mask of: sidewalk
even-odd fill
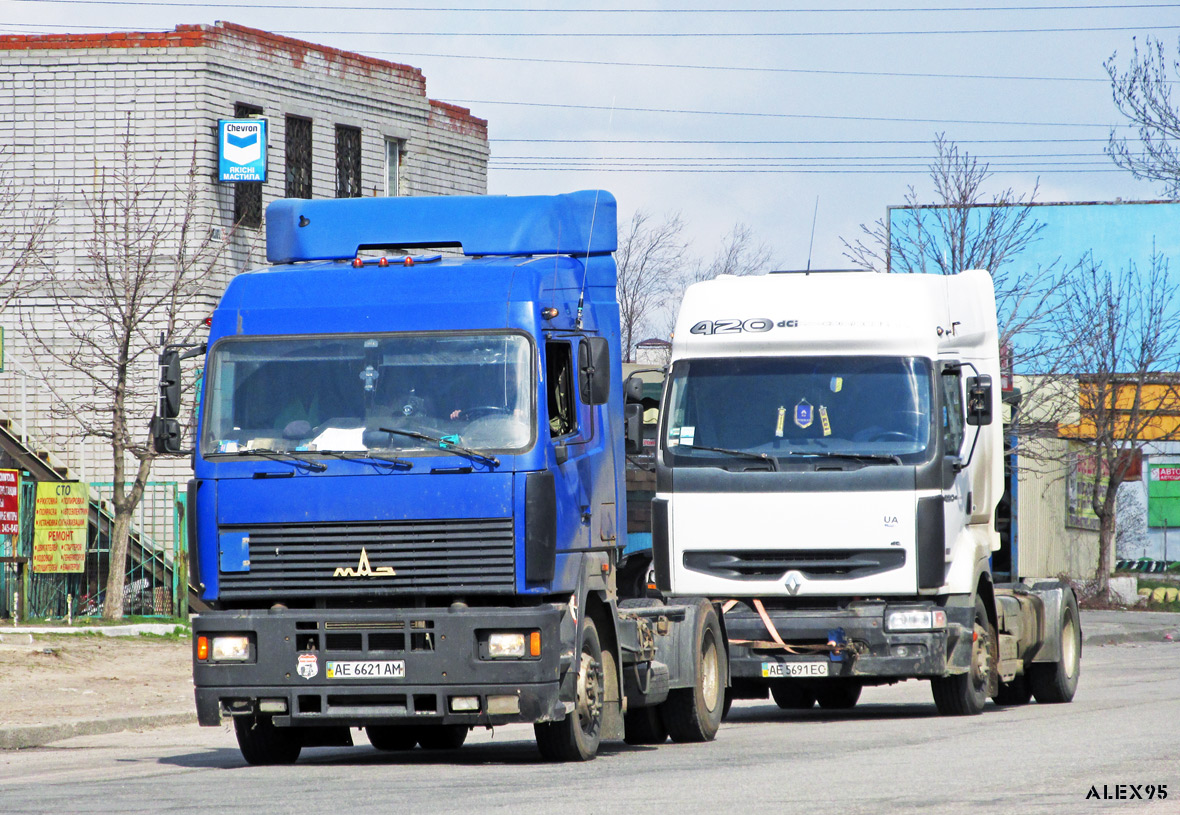
[[[35,747],[82,735],[95,735],[129,730],[144,729],[196,722],[195,710],[172,710],[140,715],[102,715],[100,711],[85,719],[48,720],[36,725],[10,726],[0,723],[0,750]],[[1083,611],[1081,616],[1085,647],[1090,648],[1128,643],[1171,641],[1180,646],[1180,613],[1125,611]],[[37,634],[106,634],[110,636],[133,636],[141,633],[171,634],[175,625],[143,624],[127,626],[76,626],[71,628],[42,626],[0,627],[0,639],[6,645],[36,644]]]

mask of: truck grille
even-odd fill
[[[515,574],[513,521],[509,518],[258,526],[238,529],[248,533],[249,572],[221,572],[221,599],[252,599],[310,597],[360,597],[399,594],[510,593],[514,590]]]
[[[780,550],[730,551],[695,551],[684,553],[684,564],[687,568],[715,576],[731,579],[760,580],[779,580],[794,569],[810,579],[858,578],[894,569],[905,564],[906,556],[905,550],[899,548],[881,549],[784,551]]]

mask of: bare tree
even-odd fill
[[[860,226],[861,236],[851,243],[843,238],[844,256],[861,268],[881,272],[953,274],[976,268],[989,270],[995,286],[1001,347],[1012,348],[1024,364],[1035,364],[1056,344],[1044,330],[1059,282],[1059,261],[1029,269],[1012,261],[1038,239],[1043,226],[1035,217],[1036,185],[1027,196],[1008,188],[989,197],[983,190],[993,175],[988,166],[938,133],[934,142],[936,156],[929,168],[936,203],[921,203],[913,185],[908,188],[900,217]]]
[[[30,203],[28,192],[17,181],[7,155],[0,150],[0,313],[5,313],[11,303],[34,289],[47,266],[46,262],[57,212],[55,201]]]
[[[653,222],[649,214],[641,210],[635,212],[620,238],[616,258],[618,267],[617,290],[620,312],[622,346],[627,359],[631,359],[636,343],[641,340],[640,332],[649,327],[675,289],[675,283],[685,264],[688,243],[683,236],[685,225],[679,213],[670,214],[661,221]]]
[[[1118,110],[1138,132],[1138,147],[1134,148],[1112,130],[1106,152],[1118,166],[1130,171],[1136,178],[1163,183],[1166,196],[1173,199],[1180,198],[1180,157],[1175,146],[1180,136],[1180,113],[1171,100],[1172,87],[1180,77],[1180,65],[1166,56],[1164,43],[1148,37],[1142,52],[1135,43],[1129,66],[1120,73],[1116,53],[1103,63],[1111,82],[1113,99]]]
[[[1130,475],[1127,464],[1146,441],[1170,440],[1176,438],[1180,407],[1180,327],[1174,318],[1177,299],[1165,257],[1153,252],[1149,269],[1141,271],[1133,263],[1114,273],[1088,255],[1067,275],[1053,320],[1057,331],[1068,340],[1054,366],[1059,370],[1077,373],[1076,403],[1058,405],[1059,416],[1072,414],[1076,421],[1059,427],[1059,434],[1082,446],[1081,463],[1095,473],[1087,499],[1099,522],[1099,550],[1095,573],[1097,594],[1105,599],[1109,592],[1109,568],[1116,537],[1116,499],[1119,486]]]
[[[49,315],[22,312],[22,320],[48,386],[56,392],[62,413],[80,428],[79,434],[109,442],[113,468],[113,523],[103,617],[121,619],[129,534],[134,512],[142,498],[155,456],[148,429],[155,403],[157,343],[162,336],[166,343],[184,343],[202,323],[192,306],[225,249],[229,235],[215,231],[199,216],[198,188],[205,178],[198,172],[195,143],[184,184],[176,185],[161,169],[160,159],[144,164],[132,148],[130,120],[114,168],[96,170],[97,189],[85,205],[92,231],[85,241],[85,262],[75,271],[59,270],[45,282]]]
[[[686,277],[685,285],[715,278],[721,275],[755,275],[763,273],[772,265],[772,253],[770,248],[765,242],[758,240],[748,226],[740,222],[734,224],[708,265],[699,261]]]

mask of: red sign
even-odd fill
[[[1180,467],[1159,467],[1152,470],[1153,480],[1162,481],[1180,481]]]
[[[7,535],[19,535],[19,517],[20,470],[0,470],[0,534]]]

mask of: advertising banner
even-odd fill
[[[219,120],[218,128],[219,182],[265,182],[267,175],[267,123],[265,119],[235,119],[231,120]]]
[[[86,550],[89,501],[87,484],[75,482],[39,482],[37,486],[34,525],[33,571],[37,573],[81,573],[84,569]]]
[[[19,518],[20,470],[14,470],[0,469],[0,535],[19,535]]]
[[[1180,527],[1180,464],[1151,464],[1148,485],[1148,523],[1150,527]]]

